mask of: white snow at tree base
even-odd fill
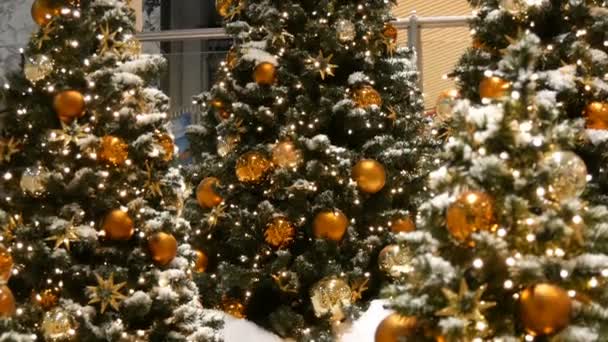
[[[379,323],[392,312],[383,307],[385,301],[377,300],[372,302],[369,309],[352,325],[343,325],[339,335],[336,339],[337,342],[373,342],[376,329]],[[269,342],[292,341],[288,339],[283,339],[265,330],[246,320],[236,319],[230,316],[226,316],[223,334],[225,342],[240,342],[244,341]]]

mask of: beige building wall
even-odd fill
[[[451,71],[461,55],[470,44],[469,30],[468,26],[453,28],[429,29],[422,29],[422,52],[421,56],[423,64],[423,86],[426,108],[430,109],[434,107],[437,96],[443,90],[453,87],[453,81],[441,79],[443,75]],[[472,10],[466,0],[398,0],[398,4],[394,11],[396,18],[407,18],[414,10],[418,16],[456,16],[471,15]],[[401,32],[400,36],[404,45],[407,41],[407,32]]]

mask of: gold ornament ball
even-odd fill
[[[461,194],[455,202],[447,209],[446,220],[447,227],[453,238],[461,242],[467,241],[472,233],[479,231],[491,231],[495,225],[495,210],[493,198],[484,192],[476,191],[468,191]]]
[[[523,325],[528,333],[535,336],[544,335],[550,335],[560,331],[569,325],[572,311],[572,303],[567,291],[557,286],[543,283],[529,287],[520,293],[520,314]]]
[[[601,130],[608,130],[608,103],[604,102],[593,102],[588,104],[585,110],[585,115],[587,128]]]
[[[381,322],[376,329],[375,338],[375,342],[396,342],[404,340],[415,335],[418,328],[418,320],[414,317],[403,316],[397,313],[392,313],[383,320]]]
[[[153,260],[159,265],[164,266],[168,264],[176,257],[177,253],[177,241],[173,235],[162,232],[160,232],[151,236],[148,241],[148,246],[150,251],[152,255]]]
[[[67,124],[71,123],[75,119],[82,117],[85,113],[85,101],[84,96],[80,92],[73,90],[67,90],[59,93],[54,97],[53,104],[54,109],[57,115],[61,121]]]
[[[387,38],[388,38],[394,42],[396,42],[398,37],[398,31],[396,27],[394,25],[390,24],[386,24],[384,27],[383,31],[383,35]]]
[[[60,15],[61,5],[55,0],[35,0],[32,6],[31,11],[31,15],[34,21],[40,26],[45,26],[51,21],[52,17]]]
[[[450,89],[444,91],[440,93],[437,100],[435,109],[437,121],[438,120],[441,122],[445,121],[451,118],[453,114],[454,108],[459,97],[459,92],[455,89]]]
[[[121,138],[113,136],[107,136],[102,137],[99,149],[97,155],[99,160],[112,164],[116,166],[122,165],[128,158],[128,146]]]
[[[236,318],[241,319],[245,318],[246,317],[245,312],[245,307],[239,300],[231,298],[224,298],[222,301],[221,306],[223,311]]]
[[[496,76],[484,78],[480,83],[479,88],[479,93],[481,98],[494,99],[499,99],[509,95],[509,92],[511,88],[511,85],[508,81]]]
[[[383,102],[381,97],[379,93],[372,87],[368,85],[365,85],[355,90],[353,95],[353,99],[358,108],[369,107],[373,105],[381,106]]]
[[[162,159],[167,162],[171,161],[173,159],[175,151],[175,147],[173,139],[169,134],[165,133],[159,133],[156,137],[157,142],[162,148]]]
[[[122,241],[129,240],[132,236],[134,232],[134,225],[133,221],[127,212],[119,209],[116,209],[109,212],[104,218],[102,227],[105,233],[106,238],[113,240]]]
[[[299,166],[302,162],[302,155],[301,151],[297,148],[293,142],[289,141],[284,141],[275,145],[272,151],[272,160],[275,165],[281,168],[295,168]]]
[[[57,308],[45,313],[42,321],[41,328],[46,341],[65,341],[72,340],[76,326],[70,313],[61,308]]]
[[[550,173],[550,183],[548,187],[548,193],[551,198],[558,201],[579,196],[584,192],[587,184],[587,170],[585,162],[574,152],[566,151],[554,151],[546,154],[541,163]]]
[[[16,306],[15,299],[10,289],[5,285],[0,285],[0,317],[10,317],[14,315],[16,310]]]
[[[25,60],[24,67],[23,71],[26,78],[31,82],[37,82],[42,80],[48,76],[53,72],[54,68],[54,63],[52,59],[44,55],[34,55],[36,56],[29,57]]]
[[[316,316],[319,317],[330,314],[333,321],[339,321],[344,318],[344,314],[343,310],[352,304],[352,290],[346,281],[336,277],[328,277],[319,281],[311,288],[310,293],[311,300]]]
[[[217,206],[223,202],[223,198],[216,193],[215,189],[220,183],[219,179],[215,177],[207,177],[201,181],[197,188],[196,193],[196,197],[198,202],[201,207],[206,208],[212,208]]]
[[[380,163],[371,159],[362,159],[353,167],[352,172],[353,179],[357,182],[359,189],[365,193],[374,194],[383,189],[386,183],[386,172],[384,166]]]
[[[283,217],[276,217],[267,225],[266,230],[264,234],[266,242],[273,247],[279,249],[287,247],[293,240],[296,230],[292,223],[287,219]]]
[[[415,223],[412,219],[411,217],[407,216],[403,218],[399,218],[391,222],[391,226],[390,227],[392,232],[395,233],[402,233],[400,232],[406,233],[414,231],[416,228]]]
[[[392,277],[397,278],[410,273],[413,269],[411,265],[413,257],[412,252],[405,247],[394,244],[396,245],[388,245],[382,249],[378,256],[378,263],[380,270]]]
[[[262,153],[253,151],[254,152],[249,152],[238,158],[236,165],[236,175],[239,181],[247,183],[256,183],[263,180],[272,167],[271,161],[264,155]]]
[[[207,270],[208,264],[208,257],[204,252],[200,250],[196,250],[195,252],[196,254],[196,258],[195,265],[194,269],[196,273],[203,273]]]
[[[277,73],[275,65],[271,63],[267,62],[263,62],[258,65],[255,68],[253,77],[255,82],[260,85],[272,85],[276,81]]]
[[[316,216],[313,223],[313,232],[315,237],[321,239],[327,239],[335,241],[341,241],[345,234],[349,224],[348,219],[338,208],[333,210],[326,210],[319,213]]]
[[[0,283],[6,283],[10,278],[13,266],[13,259],[11,255],[8,251],[4,246],[0,245]]]

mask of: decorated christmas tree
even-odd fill
[[[518,75],[505,98],[487,105],[473,104],[466,99],[456,106],[452,120],[455,129],[444,150],[446,164],[430,175],[429,186],[434,197],[420,207],[417,231],[399,235],[402,253],[409,255],[411,271],[402,278],[402,283],[388,287],[385,292],[396,312],[385,319],[378,327],[375,341],[396,341],[398,337],[408,341],[604,341],[608,333],[608,299],[605,288],[608,265],[607,209],[602,206],[592,206],[580,197],[587,183],[587,171],[584,161],[573,151],[583,120],[564,120],[558,91],[535,89],[543,84],[535,68],[545,55],[542,39],[530,32],[505,50],[497,72],[503,75]]]
[[[322,1],[218,1],[218,10],[226,19],[226,28],[236,41],[222,66],[216,83],[210,91],[197,98],[204,112],[198,123],[188,129],[194,162],[190,170],[190,181],[197,193],[186,205],[185,216],[191,223],[196,234],[192,241],[209,261],[205,273],[196,275],[203,302],[238,317],[245,317],[282,336],[307,341],[333,341],[332,326],[352,318],[376,296],[382,282],[400,271],[390,232],[414,230],[413,217],[425,195],[424,180],[434,162],[434,145],[426,137],[414,57],[409,50],[396,48],[397,30],[390,22],[392,1],[368,1],[364,4],[348,1],[326,0]]]
[[[497,72],[499,64],[504,60],[504,50],[525,32],[532,32],[540,38],[540,56],[535,62],[535,69],[539,78],[537,82],[538,89],[555,91],[564,118],[585,118],[585,129],[581,130],[580,139],[576,151],[584,159],[592,176],[587,197],[598,203],[605,203],[608,198],[608,170],[607,166],[608,114],[606,72],[608,68],[608,56],[606,52],[608,25],[608,5],[604,0],[581,1],[541,0],[469,0],[472,5],[477,7],[476,14],[471,22],[471,31],[473,35],[473,46],[462,57],[453,75],[458,80],[461,96],[477,103],[484,98],[489,100],[499,98],[507,94],[519,75],[513,74],[502,74]]]
[[[167,126],[168,98],[151,85],[164,64],[163,57],[140,55],[141,45],[134,37],[134,13],[124,0],[92,0],[70,1],[36,0],[32,9],[33,17],[40,27],[25,50],[23,71],[13,75],[4,92],[9,108],[0,140],[0,330],[1,341],[214,341],[219,339],[216,318],[203,310],[192,275],[199,271],[201,261],[185,241],[190,234],[187,222],[178,218],[183,206],[185,184],[177,169],[171,167],[175,148]]]

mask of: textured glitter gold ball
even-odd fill
[[[386,183],[386,172],[383,165],[376,161],[371,159],[362,159],[352,168],[352,175],[358,186],[361,191],[372,194],[376,193],[383,189]]]
[[[355,90],[353,96],[353,100],[359,108],[369,107],[373,105],[381,106],[383,102],[381,97],[379,93],[372,87],[368,85],[360,87]]]
[[[266,175],[272,168],[272,163],[265,155],[259,152],[249,152],[238,158],[236,165],[236,175],[239,181],[247,183],[254,183],[262,181]]]
[[[270,222],[267,226],[264,234],[266,242],[270,245],[275,248],[285,248],[292,242],[296,232],[296,230],[292,223],[287,219],[283,217],[276,217],[270,221]]]
[[[97,153],[98,159],[104,162],[118,166],[124,164],[128,157],[128,146],[121,138],[113,136],[108,135],[101,138],[100,146]]]
[[[132,236],[134,232],[134,224],[131,218],[128,213],[120,209],[116,209],[109,212],[105,217],[103,221],[102,228],[104,230],[106,238],[113,240],[129,240]]]
[[[302,153],[296,146],[293,142],[289,141],[284,141],[277,144],[273,147],[272,154],[272,160],[275,165],[281,168],[295,168],[299,166],[302,162]]]
[[[446,225],[453,238],[461,242],[467,241],[472,233],[479,231],[489,231],[493,229],[495,224],[495,212],[494,201],[492,197],[485,193],[480,191],[468,191],[461,194],[455,202],[448,208],[446,216]]]
[[[148,240],[148,247],[154,261],[159,265],[163,266],[168,264],[174,259],[177,254],[177,241],[173,235],[163,232],[159,232],[152,235]]]
[[[550,335],[560,331],[569,325],[572,311],[572,303],[570,298],[565,290],[555,285],[542,283],[526,288],[520,295],[520,316],[523,324],[527,332],[535,336],[544,335]]]
[[[313,223],[313,232],[315,237],[321,239],[327,239],[335,241],[340,241],[344,236],[349,224],[347,217],[339,210],[335,209],[333,210],[326,210],[319,213],[316,216]]]

